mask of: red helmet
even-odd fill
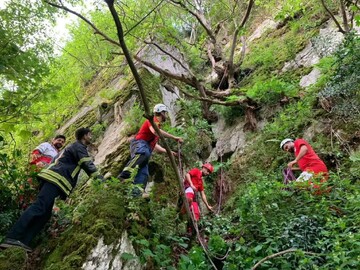
[[[206,163],[201,166],[209,170],[210,173],[213,173],[214,172],[214,168],[210,163]]]

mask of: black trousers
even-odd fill
[[[55,198],[63,194],[62,190],[54,184],[44,181],[37,198],[35,202],[29,207],[28,207],[8,233],[7,236],[9,238],[15,239],[20,241],[26,245],[29,245],[31,241],[43,228],[51,216]]]

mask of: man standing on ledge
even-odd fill
[[[21,247],[27,251],[31,251],[29,245],[31,241],[40,231],[51,217],[52,209],[54,204],[55,198],[59,196],[64,199],[68,196],[76,185],[78,176],[81,168],[91,177],[95,177],[102,178],[87,151],[87,147],[91,142],[91,132],[89,128],[81,128],[75,131],[76,142],[68,146],[56,160],[47,169],[43,169],[37,176],[42,182],[42,186],[36,200],[21,216],[9,232],[4,242],[0,246],[5,248],[15,246]]]
[[[285,151],[290,152],[295,154],[295,159],[288,163],[288,167],[293,170],[300,169],[302,172],[296,180],[298,182],[303,182],[308,181],[315,188],[319,188],[319,186],[312,183],[311,179],[318,178],[320,179],[320,182],[325,182],[328,178],[328,171],[326,166],[322,160],[318,156],[309,144],[308,142],[302,139],[298,139],[294,140],[288,138],[283,140],[280,144],[280,148]],[[297,163],[299,166],[299,168],[292,168]]]
[[[157,143],[159,139],[154,129],[151,125],[150,121],[147,119],[143,124],[135,137],[130,144],[130,150],[131,158],[123,170],[118,177],[120,179],[129,179],[133,171],[136,169],[138,169],[137,173],[132,184],[139,185],[138,187],[133,190],[133,196],[139,196],[143,195],[147,182],[149,173],[148,170],[148,163],[153,150],[157,152],[164,153],[167,151]],[[160,129],[162,123],[166,121],[167,117],[167,107],[163,104],[155,104],[153,111],[155,115],[153,119],[155,124],[159,127],[161,134],[165,137],[173,139],[181,143],[184,141],[181,137],[177,137]],[[176,152],[172,152],[173,155],[176,156]]]

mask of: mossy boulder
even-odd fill
[[[108,181],[107,184],[94,183],[85,190],[80,190],[74,193],[74,203],[76,206],[73,215],[73,224],[63,233],[59,239],[50,240],[47,245],[51,251],[44,259],[42,268],[47,269],[80,269],[82,265],[92,249],[96,246],[99,238],[103,236],[105,244],[109,244],[121,238],[126,222],[126,209],[124,193],[124,186],[117,181]]]
[[[27,257],[26,251],[21,248],[13,247],[15,248],[9,248],[5,250],[0,251],[0,270],[20,270],[25,268]]]

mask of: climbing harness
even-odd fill
[[[291,169],[292,168],[286,168],[282,170],[283,176],[284,177],[283,184],[286,185],[290,183],[292,181],[296,180],[296,178],[293,173]]]

